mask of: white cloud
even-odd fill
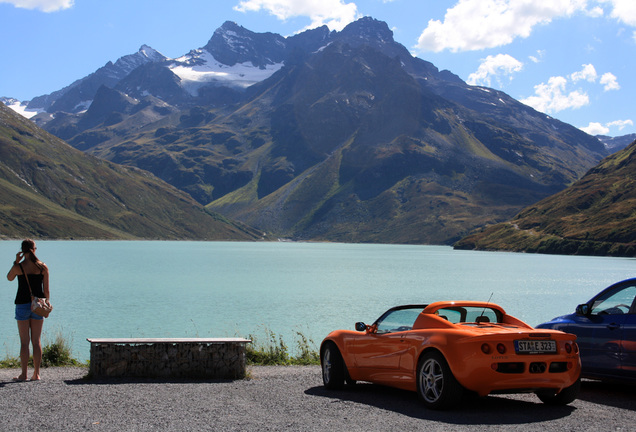
[[[13,4],[15,7],[27,9],[37,9],[44,12],[54,12],[65,9],[71,8],[74,4],[74,0],[0,0],[0,3],[6,3]]]
[[[578,11],[585,11],[587,0],[554,0],[548,1],[522,0],[459,0],[455,6],[447,10],[443,22],[436,20],[430,20],[418,40],[417,49],[424,51],[431,51],[438,52],[448,49],[453,52],[475,50],[491,48],[508,44],[518,37],[527,38],[535,26],[548,23],[555,18],[571,15]]]
[[[605,135],[609,133],[609,128],[608,128],[597,122],[590,122],[588,126],[586,127],[581,127],[580,129],[589,134],[594,136],[597,135]]]
[[[628,119],[629,120],[618,120],[607,123],[604,125],[598,122],[590,122],[587,127],[581,127],[580,129],[587,133],[591,135],[606,135],[610,132],[610,128],[617,127],[619,131],[623,130],[626,126],[633,126],[633,121]]]
[[[633,0],[600,0],[604,3],[611,3],[613,7],[612,11],[610,15],[611,17],[616,19],[621,22],[630,26],[636,26],[636,2]]]
[[[574,84],[580,82],[586,82],[594,84],[598,81],[604,86],[604,91],[616,90],[620,89],[616,76],[609,72],[603,74],[600,79],[595,67],[591,64],[583,64],[581,70],[573,73],[566,77],[560,76],[555,76],[550,78],[547,83],[542,83],[534,87],[535,95],[522,100],[522,102],[542,112],[549,113],[558,112],[567,109],[575,109],[589,104],[590,102],[588,95],[584,90],[577,90],[571,91],[567,88],[569,83],[568,78]],[[588,128],[597,127],[595,123],[588,126]]]
[[[618,127],[619,130],[623,130],[625,127],[629,126],[633,126],[634,124],[632,120],[628,119],[629,120],[617,120],[606,124],[607,127]]]
[[[584,64],[582,70],[569,75],[573,82],[578,82],[576,81],[584,80],[590,82],[595,82],[598,77],[595,67],[591,64]]]
[[[257,12],[263,10],[268,12],[280,20],[286,20],[294,17],[305,16],[311,18],[311,23],[307,28],[313,28],[326,25],[332,30],[341,30],[348,24],[359,18],[356,3],[345,3],[344,0],[241,0],[234,9],[241,12]]]
[[[476,85],[491,86],[492,78],[496,78],[500,86],[501,84],[500,76],[511,76],[515,72],[519,72],[523,67],[523,63],[508,54],[499,54],[495,56],[489,56],[483,60],[478,69],[475,73],[470,74],[467,80],[467,84]]]
[[[557,76],[549,79],[547,84],[543,83],[535,86],[535,96],[531,96],[525,99],[521,100],[521,102],[534,108],[539,111],[546,113],[553,113],[569,109],[575,109],[589,104],[589,96],[584,92],[576,91],[566,92],[567,80],[565,77]]]
[[[620,86],[617,81],[617,77],[611,73],[607,73],[603,74],[600,80],[600,84],[604,85],[604,90],[606,91],[615,90],[619,90]]]
[[[588,16],[595,18],[599,18],[603,16],[604,16],[604,11],[601,7],[597,6],[588,11]]]
[[[545,53],[545,50],[537,50],[537,56],[529,56],[529,59],[534,63],[539,63],[543,57]]]
[[[598,75],[595,67],[591,64],[584,64],[582,70],[577,72],[572,73],[569,77],[575,83],[583,80],[588,82],[593,83],[598,79]],[[615,90],[619,90],[620,86],[617,81],[617,77],[613,74],[609,72],[602,74],[600,80],[600,84],[604,86],[605,91]]]

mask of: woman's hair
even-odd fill
[[[38,268],[43,269],[43,265],[41,261],[37,257],[35,254],[35,241],[31,239],[26,239],[22,241],[21,247],[22,253],[25,254],[30,253],[30,259]]]

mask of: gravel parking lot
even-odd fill
[[[99,381],[82,379],[88,371],[84,368],[49,368],[42,371],[43,381],[15,383],[10,379],[18,374],[17,370],[0,369],[0,431],[198,431],[203,430],[226,431],[320,431],[388,431],[403,430],[452,431],[482,430],[495,431],[631,431],[636,429],[636,387],[608,385],[590,381],[584,381],[580,399],[565,407],[544,406],[533,394],[494,396],[474,400],[453,411],[440,412],[427,410],[419,403],[416,394],[365,383],[340,391],[327,391],[322,386],[319,366],[281,367],[249,367],[249,379],[234,381],[103,380]]]

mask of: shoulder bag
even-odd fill
[[[47,318],[53,309],[52,305],[44,298],[35,297],[33,295],[28,276],[24,270],[21,264],[19,264],[22,272],[27,282],[31,296],[31,311],[40,316]]]

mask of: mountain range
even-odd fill
[[[440,71],[432,64],[410,54],[393,36],[386,23],[366,17],[337,32],[322,27],[288,37],[267,33],[255,33],[229,21],[216,30],[207,44],[173,60],[146,46],[55,93],[35,98],[26,108],[41,111],[32,121],[80,150],[105,160],[146,170],[186,193],[209,210],[276,235],[295,239],[360,242],[450,244],[479,227],[508,220],[525,207],[568,187],[610,153],[599,139],[535,110],[494,89],[468,85],[450,71]]]

